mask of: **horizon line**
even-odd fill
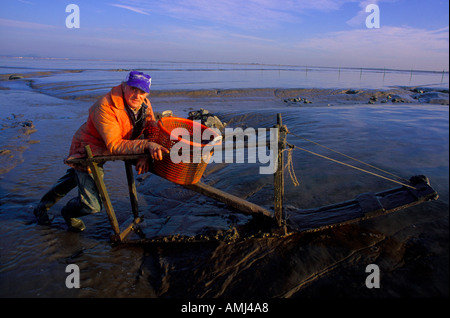
[[[386,71],[418,72],[449,73],[448,69],[439,70],[419,69],[401,69],[382,67],[368,67],[346,66],[329,66],[311,65],[289,64],[274,63],[254,62],[235,62],[201,61],[184,61],[164,60],[160,60],[120,59],[85,58],[58,57],[42,56],[31,56],[9,55],[0,55],[0,58],[32,59],[63,60],[97,61],[105,61],[128,62],[162,63],[180,63],[203,64],[235,65],[255,65],[285,67],[296,67],[305,68],[306,71],[310,68],[336,69],[338,70],[342,69],[363,70]]]

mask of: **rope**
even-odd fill
[[[396,183],[409,188],[416,189],[416,188],[408,184],[394,180],[373,172],[360,168],[326,156],[310,151],[300,147],[287,143],[289,149],[285,149],[282,151],[288,151],[288,155],[287,162],[285,168],[288,168],[289,173],[295,187],[296,186],[300,185],[296,177],[293,165],[292,155],[292,151],[294,148],[302,150],[309,153],[323,158],[357,170],[373,175],[392,182]],[[317,145],[321,147],[336,153],[365,165],[382,172],[395,177],[404,181],[408,182],[410,181],[401,177],[389,172],[369,164],[347,155],[337,151],[301,136],[295,134],[291,132],[286,129],[287,133]]]
[[[401,177],[389,172],[369,164],[352,157],[335,150],[332,149],[313,141],[301,136],[295,134],[289,131],[288,133],[294,136],[305,140],[321,147],[341,155],[350,159],[356,161],[360,163],[387,174],[402,180],[409,182],[409,180],[407,180]]]
[[[320,154],[313,152],[297,146],[289,144],[289,147],[299,149],[309,153],[323,158],[343,165],[347,166],[366,173],[385,179],[390,181],[410,188],[415,189],[415,187],[383,176],[366,170],[346,163],[336,160]]]
[[[288,149],[281,150],[284,152],[284,151],[288,151],[287,162],[285,166],[285,169],[287,169],[291,178],[292,181],[295,187],[299,186],[299,183],[295,174],[292,157],[293,148],[290,144]]]

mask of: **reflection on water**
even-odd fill
[[[318,67],[297,65],[236,64],[228,63],[185,63],[163,62],[141,62],[82,60],[17,59],[2,57],[0,61],[0,74],[23,73],[30,73],[35,82],[34,86],[48,93],[51,89],[57,94],[77,96],[82,91],[87,90],[94,94],[100,95],[106,92],[108,88],[125,79],[129,70],[138,69],[149,73],[152,77],[152,90],[195,90],[249,88],[365,88],[385,89],[394,86],[407,86],[448,87],[449,83],[448,72],[380,69]]]

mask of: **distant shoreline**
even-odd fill
[[[249,62],[229,62],[207,61],[172,61],[156,60],[152,61],[134,60],[97,59],[85,59],[62,57],[50,57],[28,56],[10,56],[0,55],[0,58],[19,60],[38,60],[61,61],[71,61],[94,62],[114,62],[120,64],[135,64],[144,63],[152,65],[153,64],[170,64],[177,65],[175,64],[184,65],[188,64],[199,65],[230,65],[253,66],[268,66],[276,68],[294,68],[299,70],[304,69],[324,69],[339,70],[373,71],[377,72],[381,71],[398,72],[424,72],[444,74],[449,74],[449,70],[407,69],[401,69],[381,67],[367,66],[363,67],[359,66],[336,66],[314,65],[287,64],[275,63]],[[129,71],[124,69],[108,69],[112,71],[122,70]],[[142,70],[155,70],[153,69],[139,68]],[[0,69],[4,67],[0,65]]]

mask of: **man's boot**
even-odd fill
[[[70,203],[72,202],[68,201],[70,202],[67,205],[62,208],[61,213],[68,227],[69,232],[70,231],[77,232],[81,232],[85,230],[87,228],[82,220],[75,217],[73,216],[78,216],[78,213],[76,213]]]
[[[46,206],[43,202],[40,202],[33,212],[37,220],[38,224],[43,225],[51,225],[51,221],[47,213],[48,210]]]

